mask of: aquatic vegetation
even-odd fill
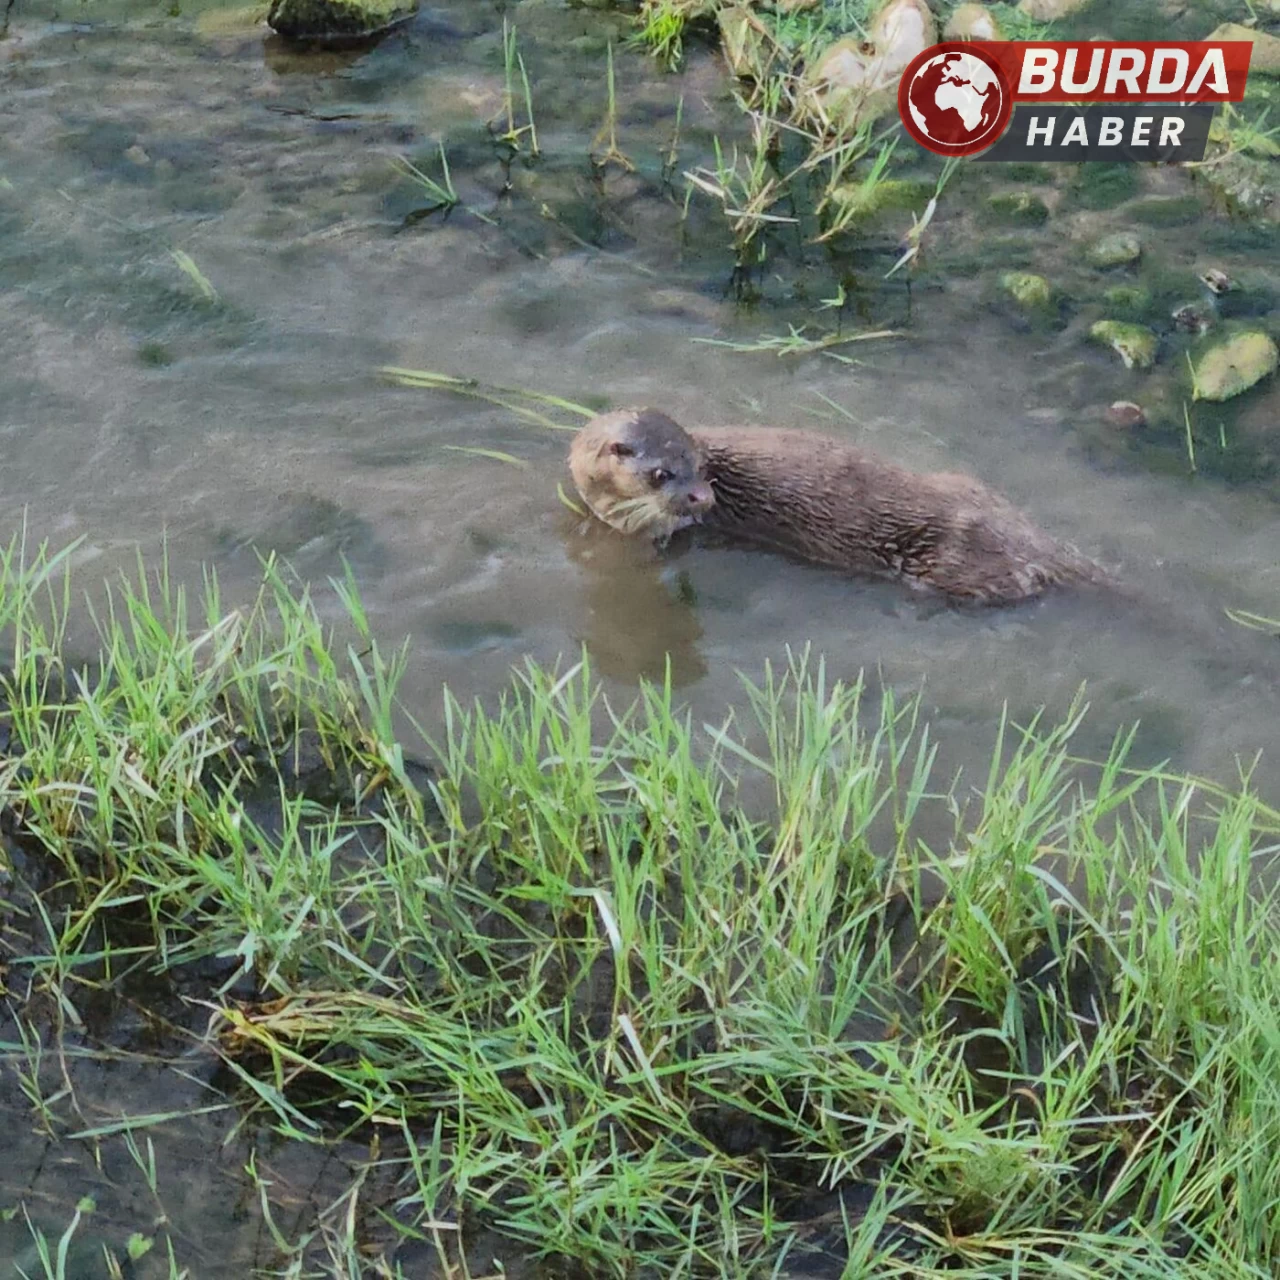
[[[31,1104],[56,1141],[128,1142],[132,1166],[158,1203],[155,1236],[120,1223],[112,1253],[152,1250],[176,1277],[189,1265],[149,1138],[180,1115],[117,1115],[84,1125],[96,1076],[78,1069],[113,1052],[81,1037],[84,1005],[126,996],[148,972],[177,985],[198,1017],[155,1059],[190,1073],[193,1052],[221,1065],[201,1096],[244,1129],[274,1130],[273,1148],[361,1143],[366,1155],[329,1207],[301,1216],[275,1198],[272,1175],[251,1158],[243,1175],[263,1224],[264,1266],[329,1276],[394,1275],[400,1248],[421,1245],[453,1268],[476,1231],[491,1231],[595,1275],[757,1275],[800,1264],[885,1276],[1269,1276],[1280,1257],[1280,1047],[1280,926],[1275,881],[1280,815],[1243,781],[1232,789],[1129,764],[1130,734],[1095,766],[1072,757],[1080,707],[1058,725],[1001,723],[985,778],[936,779],[938,747],[916,701],[833,679],[805,654],[744,684],[744,709],[696,724],[665,686],[643,686],[630,706],[604,698],[585,662],[561,671],[525,666],[496,704],[466,706],[445,692],[441,735],[428,742],[397,694],[408,656],[383,652],[349,579],[325,603],[268,562],[258,598],[230,610],[210,575],[198,600],[142,565],[94,610],[97,654],[80,664],[69,656],[67,556],[12,545],[0,558],[9,747],[0,771],[8,827],[24,857],[5,899],[10,1018],[0,1069],[26,1072]],[[331,788],[301,787],[296,759],[305,735]],[[67,1205],[67,1241],[85,1229]],[[39,1255],[56,1265],[56,1231]]]
[[[531,88],[523,58],[517,46],[517,31],[504,16],[503,25],[504,81],[502,119],[506,126],[505,131],[497,134],[495,124],[490,126],[496,137],[514,151],[520,151],[522,138],[527,134],[531,157],[541,155],[534,115]],[[516,127],[516,78],[518,72],[525,110],[526,124]]]
[[[772,351],[780,357],[791,355],[804,355],[819,352],[830,353],[830,348],[848,343],[900,336],[895,330],[880,330],[843,335],[838,332],[824,332],[812,337],[805,331],[812,326],[799,327],[791,325],[787,335],[762,335],[757,341],[739,342],[695,337],[692,341],[706,345],[718,346],[741,352],[755,352]]]
[[[171,250],[170,255],[174,262],[193,285],[204,302],[217,303],[219,294],[191,256],[185,250]]]
[[[606,117],[592,142],[590,153],[593,164],[602,170],[612,163],[627,171],[634,171],[636,165],[619,149],[617,137],[617,111],[613,48],[611,42],[607,48],[607,106]],[[679,127],[678,116],[675,129],[670,155],[674,154]],[[602,142],[606,143],[602,151],[597,152]]]
[[[391,160],[393,168],[420,188],[432,202],[426,212],[442,209],[448,210],[454,208],[460,201],[453,184],[444,144],[439,143],[439,152],[442,175],[440,180],[433,178],[403,156],[394,156]]]

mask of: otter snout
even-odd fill
[[[715,502],[714,494],[709,483],[702,481],[698,481],[686,487],[683,494],[683,501],[691,514],[700,515],[711,509]]]

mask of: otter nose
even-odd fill
[[[697,482],[689,487],[685,495],[688,506],[696,510],[703,510],[710,507],[714,504],[714,496],[710,485],[704,482]]]

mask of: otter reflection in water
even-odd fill
[[[1032,598],[1055,584],[1110,582],[1106,571],[1071,547],[1052,538],[1007,500],[971,477],[956,473],[917,474],[832,438],[809,432],[754,427],[685,430],[658,410],[642,408],[612,412],[592,418],[576,436],[570,450],[570,470],[581,498],[599,519],[625,534],[649,534],[663,544],[677,531],[698,523],[729,538],[791,553],[805,560],[854,573],[892,577],[955,600],[983,604],[1007,604]]]
[[[684,573],[673,576],[641,541],[604,537],[584,537],[583,521],[577,520],[575,531],[565,540],[571,557],[582,566],[586,586],[585,601],[586,634],[574,637],[586,645],[597,673],[632,685],[639,677],[660,683],[669,672],[673,688],[697,681],[708,672],[698,645],[704,633],[694,604],[693,589]]]

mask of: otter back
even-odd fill
[[[783,550],[814,562],[848,571],[899,577],[912,584],[978,603],[1009,603],[1034,597],[1055,583],[1105,581],[1104,571],[1073,548],[1052,538],[1000,495],[965,474],[916,474],[830,437],[811,433],[768,428],[724,427],[689,431],[703,456],[702,471],[716,498],[703,523],[727,536]]]

